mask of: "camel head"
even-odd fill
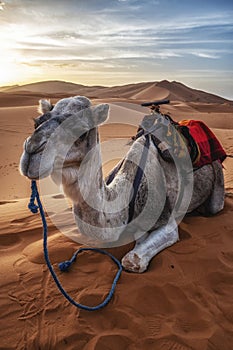
[[[107,119],[109,106],[104,104],[93,106],[88,98],[81,96],[74,96],[76,97],[65,98],[59,101],[53,107],[48,100],[39,100],[39,110],[41,114],[35,121],[35,129],[32,135],[25,140],[24,145],[24,150],[20,162],[20,169],[22,174],[30,179],[38,179],[53,175],[60,171],[79,165],[93,145],[94,137],[96,141],[96,130],[97,126],[103,123]]]

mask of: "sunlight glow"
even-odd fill
[[[0,67],[0,85],[18,84],[29,79],[32,74],[32,68],[24,64],[25,60],[24,54],[21,50],[21,43],[28,35],[28,29],[26,26],[13,24],[7,24],[2,31],[1,36],[1,44]],[[37,66],[36,72],[41,69]],[[36,73],[34,68],[33,73]]]
[[[46,80],[64,80],[86,85],[119,85],[141,81],[178,80],[191,85],[195,79],[197,88],[205,89],[211,83],[211,92],[215,91],[228,96],[232,93],[232,62],[232,46],[233,10],[223,1],[218,7],[212,6],[212,1],[206,1],[200,14],[198,7],[191,2],[174,0],[177,6],[171,7],[167,6],[168,1],[140,0],[88,1],[84,0],[63,2],[58,0],[55,7],[53,1],[0,0],[0,20],[1,42],[0,65],[0,85],[23,84]],[[155,4],[159,8],[155,21],[154,11],[151,11],[152,3],[156,12]],[[221,72],[220,80],[216,72]]]
[[[0,59],[0,85],[5,85],[18,83],[28,78],[29,78],[31,71],[30,67],[26,69],[25,68],[23,64],[21,63],[22,59],[21,55],[16,55],[16,53],[11,51],[12,50],[4,50],[4,54],[1,54]]]
[[[1,69],[0,78],[0,84],[7,84],[12,81],[17,81],[20,77],[19,71],[18,70],[18,66],[15,60],[16,59],[12,59],[11,54],[11,52],[4,50],[5,52],[1,54],[0,59],[0,65]]]

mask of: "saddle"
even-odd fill
[[[174,161],[174,157],[181,159],[186,156],[188,150],[194,169],[199,168],[204,165],[209,164],[216,160],[223,161],[226,157],[226,153],[218,140],[211,130],[201,121],[193,120],[183,120],[178,123],[172,119],[169,115],[157,113],[153,113],[150,115],[146,115],[139,126],[136,136],[132,138],[134,140],[143,135],[150,134],[153,142],[157,148],[161,156],[164,160],[169,162]]]
[[[199,151],[199,155],[194,163],[196,167],[200,168],[204,165],[210,164],[214,161],[218,160],[222,163],[225,159],[227,155],[224,149],[219,141],[213,132],[208,128],[206,124],[201,121],[197,120],[183,120],[179,122],[180,127],[184,127],[188,128],[190,136],[194,139]]]
[[[178,123],[172,119],[169,115],[157,114],[153,113],[145,116],[140,124],[136,135],[132,137],[132,141],[134,141],[143,135],[150,135],[153,142],[161,156],[165,161],[174,162],[175,156],[179,159],[185,159],[188,150],[194,170],[211,163],[216,160],[223,162],[227,156],[225,151],[216,137],[213,133],[203,122],[195,120],[183,120]],[[106,179],[106,183],[109,185],[113,180],[120,169],[124,161],[124,158],[111,172]]]
[[[192,163],[194,170],[206,164],[212,163],[213,161],[218,159],[222,162],[226,157],[226,154],[221,145],[215,136],[206,125],[202,122],[191,120],[186,120],[179,123],[175,122],[169,115],[163,115],[159,113],[154,113],[145,116],[138,128],[136,136],[132,137],[132,142],[143,135],[145,136],[145,143],[133,182],[131,197],[128,207],[128,224],[133,220],[135,203],[140,184],[142,179],[150,145],[150,137],[164,161],[173,162],[180,159],[180,171],[183,176],[183,182],[186,181],[186,176],[189,172],[189,162],[187,157],[191,158]],[[123,159],[112,171],[105,180],[107,185],[110,185],[121,168],[125,159]],[[180,203],[181,197],[179,194],[178,202]],[[183,194],[183,189],[180,193]]]

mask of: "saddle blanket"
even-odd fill
[[[198,158],[195,162],[195,167],[201,167],[204,165],[209,164],[216,160],[223,162],[226,157],[226,153],[222,146],[212,131],[208,128],[206,124],[201,121],[195,120],[183,120],[179,122],[179,125],[188,127],[190,135],[191,135],[197,144],[199,149],[199,154],[200,154]]]

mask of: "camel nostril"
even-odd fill
[[[47,142],[48,141],[44,141],[39,147],[34,150],[34,153],[38,153],[43,150]]]
[[[30,139],[29,137],[25,142],[25,151],[30,154],[35,154],[40,152],[44,149],[45,145],[47,142],[48,141],[44,141],[41,145],[37,146],[39,145],[33,145],[30,141],[29,143]]]

